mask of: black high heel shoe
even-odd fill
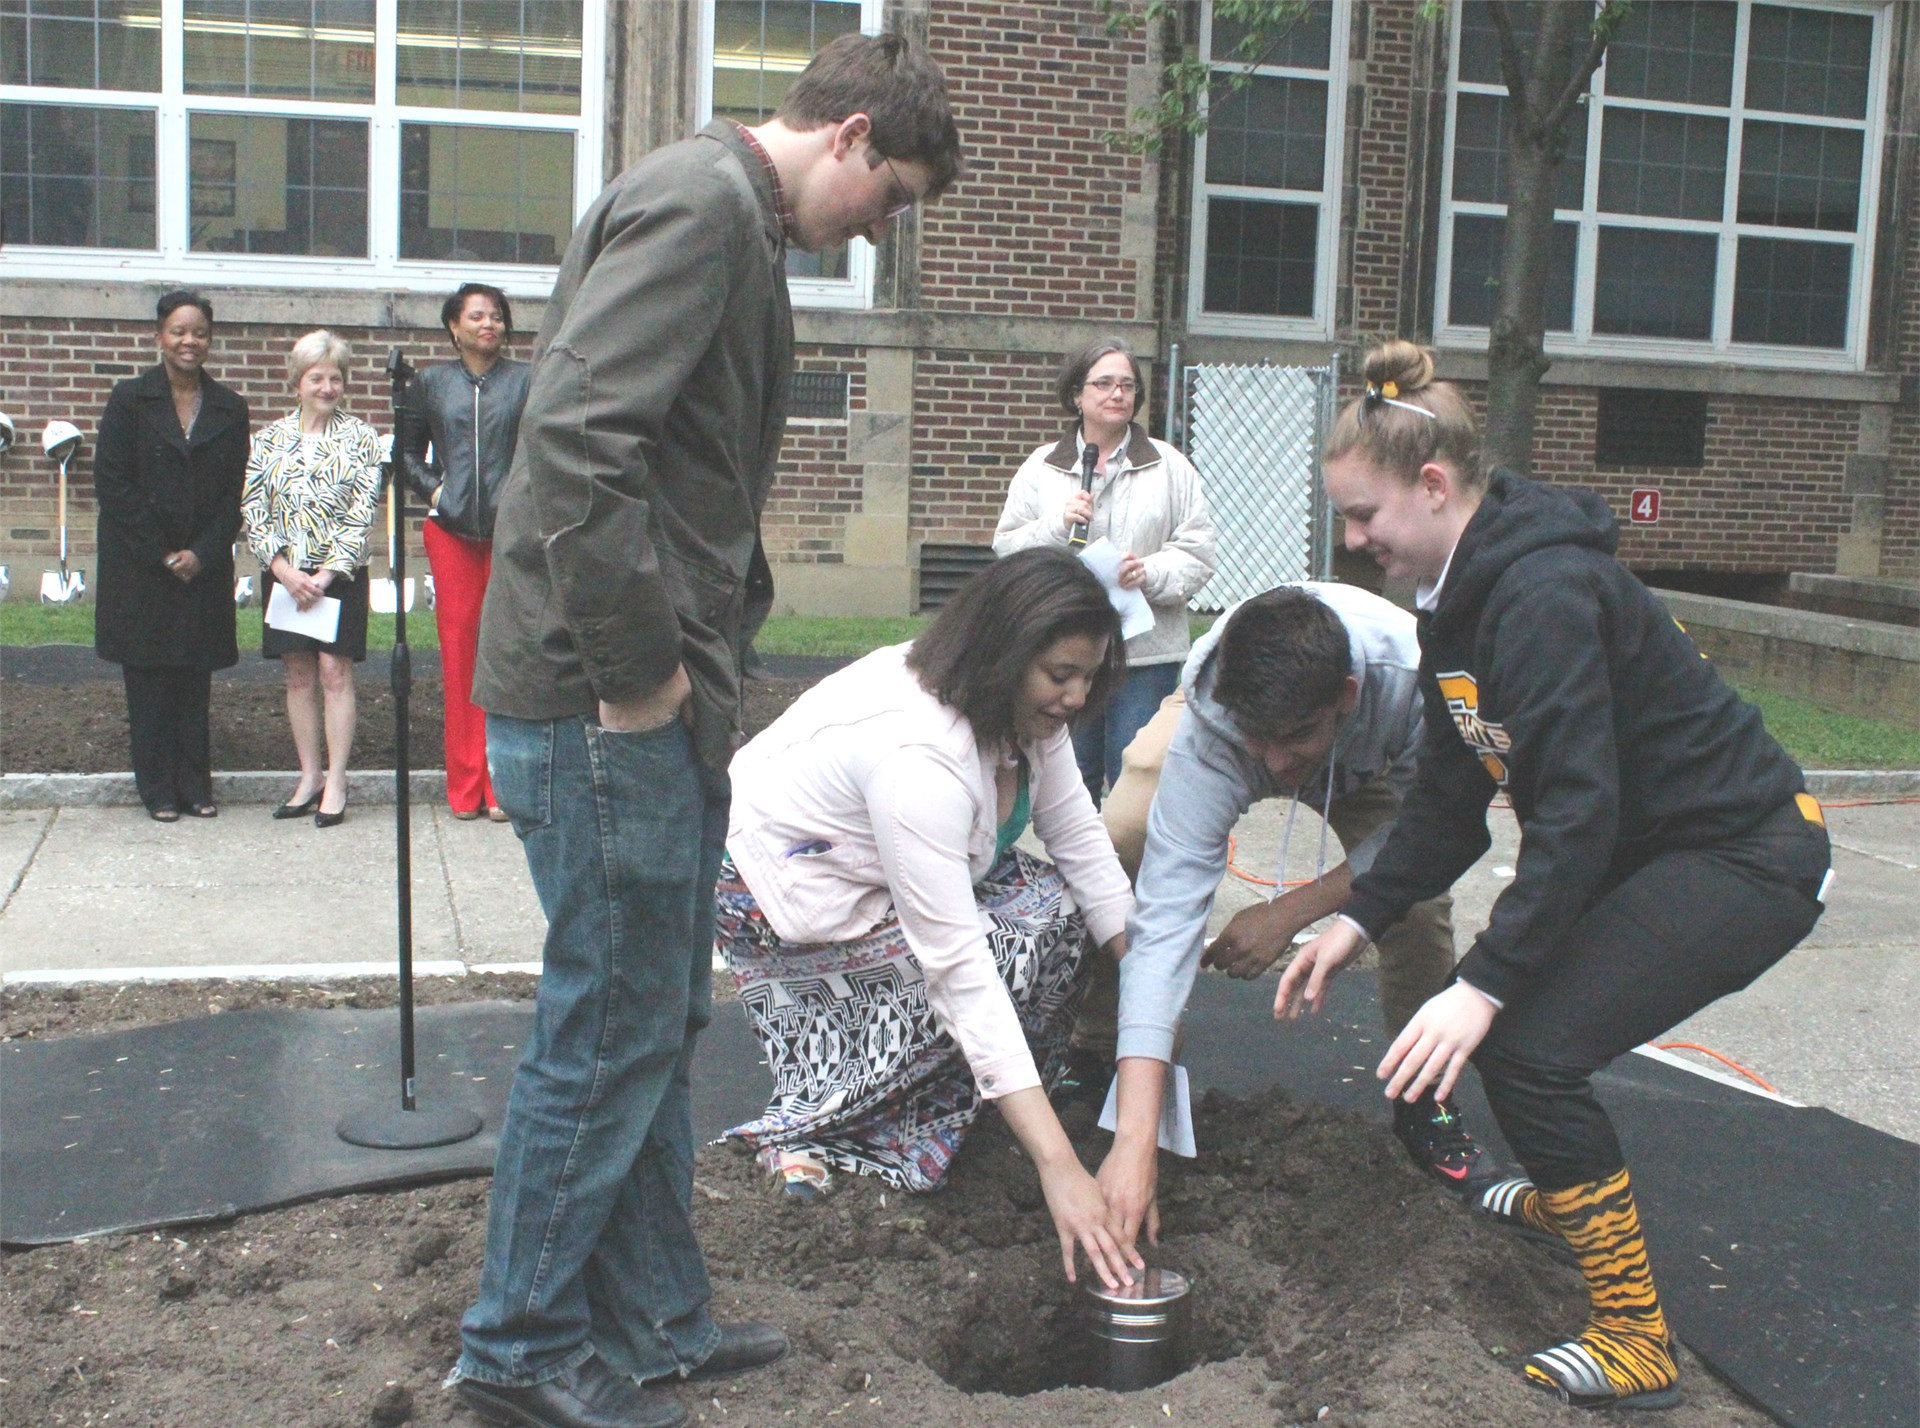
[[[297,804],[291,802],[283,803],[272,812],[271,817],[276,820],[288,820],[302,818],[315,811],[318,807],[322,794],[317,791],[304,802]]]
[[[320,829],[335,827],[343,823],[346,817],[346,807],[345,802],[337,812],[329,813],[322,811],[316,811],[313,816],[314,826]]]

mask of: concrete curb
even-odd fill
[[[0,811],[72,807],[137,807],[140,802],[131,773],[81,774],[8,773],[0,776]],[[299,776],[297,771],[215,773],[213,780],[216,803],[278,805],[293,791]],[[394,804],[394,771],[367,770],[348,774],[349,805],[377,806]],[[413,805],[429,804],[446,799],[445,770],[411,770],[409,782],[410,800]]]
[[[0,774],[0,811],[42,809],[56,807],[134,807],[139,801],[131,773],[85,774]],[[1920,770],[1827,770],[1806,772],[1807,789],[1820,799],[1887,799],[1920,797]],[[276,805],[286,797],[299,777],[296,771],[216,773],[214,777],[215,800],[220,803]],[[349,803],[364,806],[392,806],[394,772],[371,770],[349,773]],[[411,800],[416,806],[445,800],[444,770],[413,770],[410,777]]]
[[[1808,770],[1805,777],[1808,790],[1817,798],[1828,800],[1848,798],[1875,799],[1895,799],[1920,796],[1920,770]]]

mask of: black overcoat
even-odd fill
[[[250,441],[250,411],[238,393],[202,374],[203,401],[189,441],[181,431],[164,368],[156,367],[115,385],[101,419],[93,464],[99,516],[95,582],[97,653],[105,659],[136,667],[179,667],[212,671],[237,664],[232,545],[240,527],[240,500]],[[167,553],[191,548],[202,567],[194,580],[183,585],[163,564]]]

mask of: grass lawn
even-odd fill
[[[1767,727],[1805,769],[1920,769],[1920,729],[1879,720],[1831,712],[1798,697],[1747,687],[1739,687],[1740,695],[1759,707]]]
[[[1744,686],[1739,692],[1762,710],[1767,726],[1805,768],[1814,769],[1920,768],[1920,729],[1883,721],[1829,712],[1801,699]],[[924,625],[924,618],[849,618],[789,616],[769,619],[755,643],[762,655],[856,656],[882,646],[911,640]],[[17,646],[44,644],[93,644],[93,607],[90,602],[66,607],[43,605],[17,594],[0,605],[0,645]],[[408,618],[408,644],[415,649],[437,649],[437,631],[431,613],[418,603]],[[258,650],[261,618],[256,608],[240,611],[238,631],[242,650]],[[369,647],[383,649],[392,647],[394,617],[375,615],[370,620]]]

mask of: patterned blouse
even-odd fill
[[[378,435],[370,425],[336,410],[325,430],[310,443],[303,443],[298,410],[258,430],[254,437],[242,495],[242,515],[249,546],[264,567],[280,554],[304,570],[330,569],[348,577],[367,561],[369,532],[377,511],[382,478]]]

